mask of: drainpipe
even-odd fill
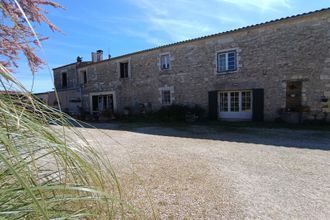
[[[83,105],[82,100],[82,85],[80,83],[79,79],[79,75],[78,68],[81,61],[82,60],[80,60],[82,58],[78,57],[77,56],[76,71],[76,84],[77,82],[76,86],[77,84],[76,89],[77,87],[79,88],[80,98],[81,104],[80,108],[82,109]],[[79,114],[81,113],[80,111]],[[80,58],[80,59],[77,59],[79,58]]]

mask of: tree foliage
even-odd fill
[[[40,47],[40,40],[45,40],[46,38],[36,33],[32,27],[35,25],[45,24],[53,31],[60,31],[47,17],[47,10],[45,10],[45,6],[50,6],[56,8],[62,8],[60,5],[54,2],[46,0],[0,0],[1,13],[0,40],[0,57],[1,55],[0,63],[6,67],[18,67],[17,62],[22,52],[27,59],[30,67],[33,73],[44,63],[37,54],[36,51],[36,47]]]

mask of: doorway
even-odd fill
[[[223,91],[219,92],[218,99],[219,99],[218,104],[219,102],[219,117],[220,119],[231,120],[251,120],[252,118],[252,91],[248,90],[243,90],[245,91]]]
[[[302,81],[289,81],[287,82],[286,93],[286,111],[291,112],[297,112],[301,110],[302,104]]]
[[[113,93],[109,93],[105,94],[106,93],[102,93],[98,94],[91,94],[91,113],[94,114],[99,114],[106,111],[114,112],[115,110],[115,102],[114,95]]]

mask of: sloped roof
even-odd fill
[[[53,69],[53,70],[66,67],[73,65],[78,65],[78,68],[83,67],[91,63],[91,61],[86,61],[82,62],[78,62],[80,63],[76,62],[72,63],[61,66],[54,68]]]

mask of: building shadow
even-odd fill
[[[217,127],[201,125],[159,126],[155,124],[123,123],[93,123],[92,126],[99,129],[119,130],[151,135],[196,139],[204,139],[209,140],[242,143],[261,145],[266,145],[280,147],[297,148],[330,151],[330,130],[299,130],[283,128],[263,128],[239,127],[217,126]]]

